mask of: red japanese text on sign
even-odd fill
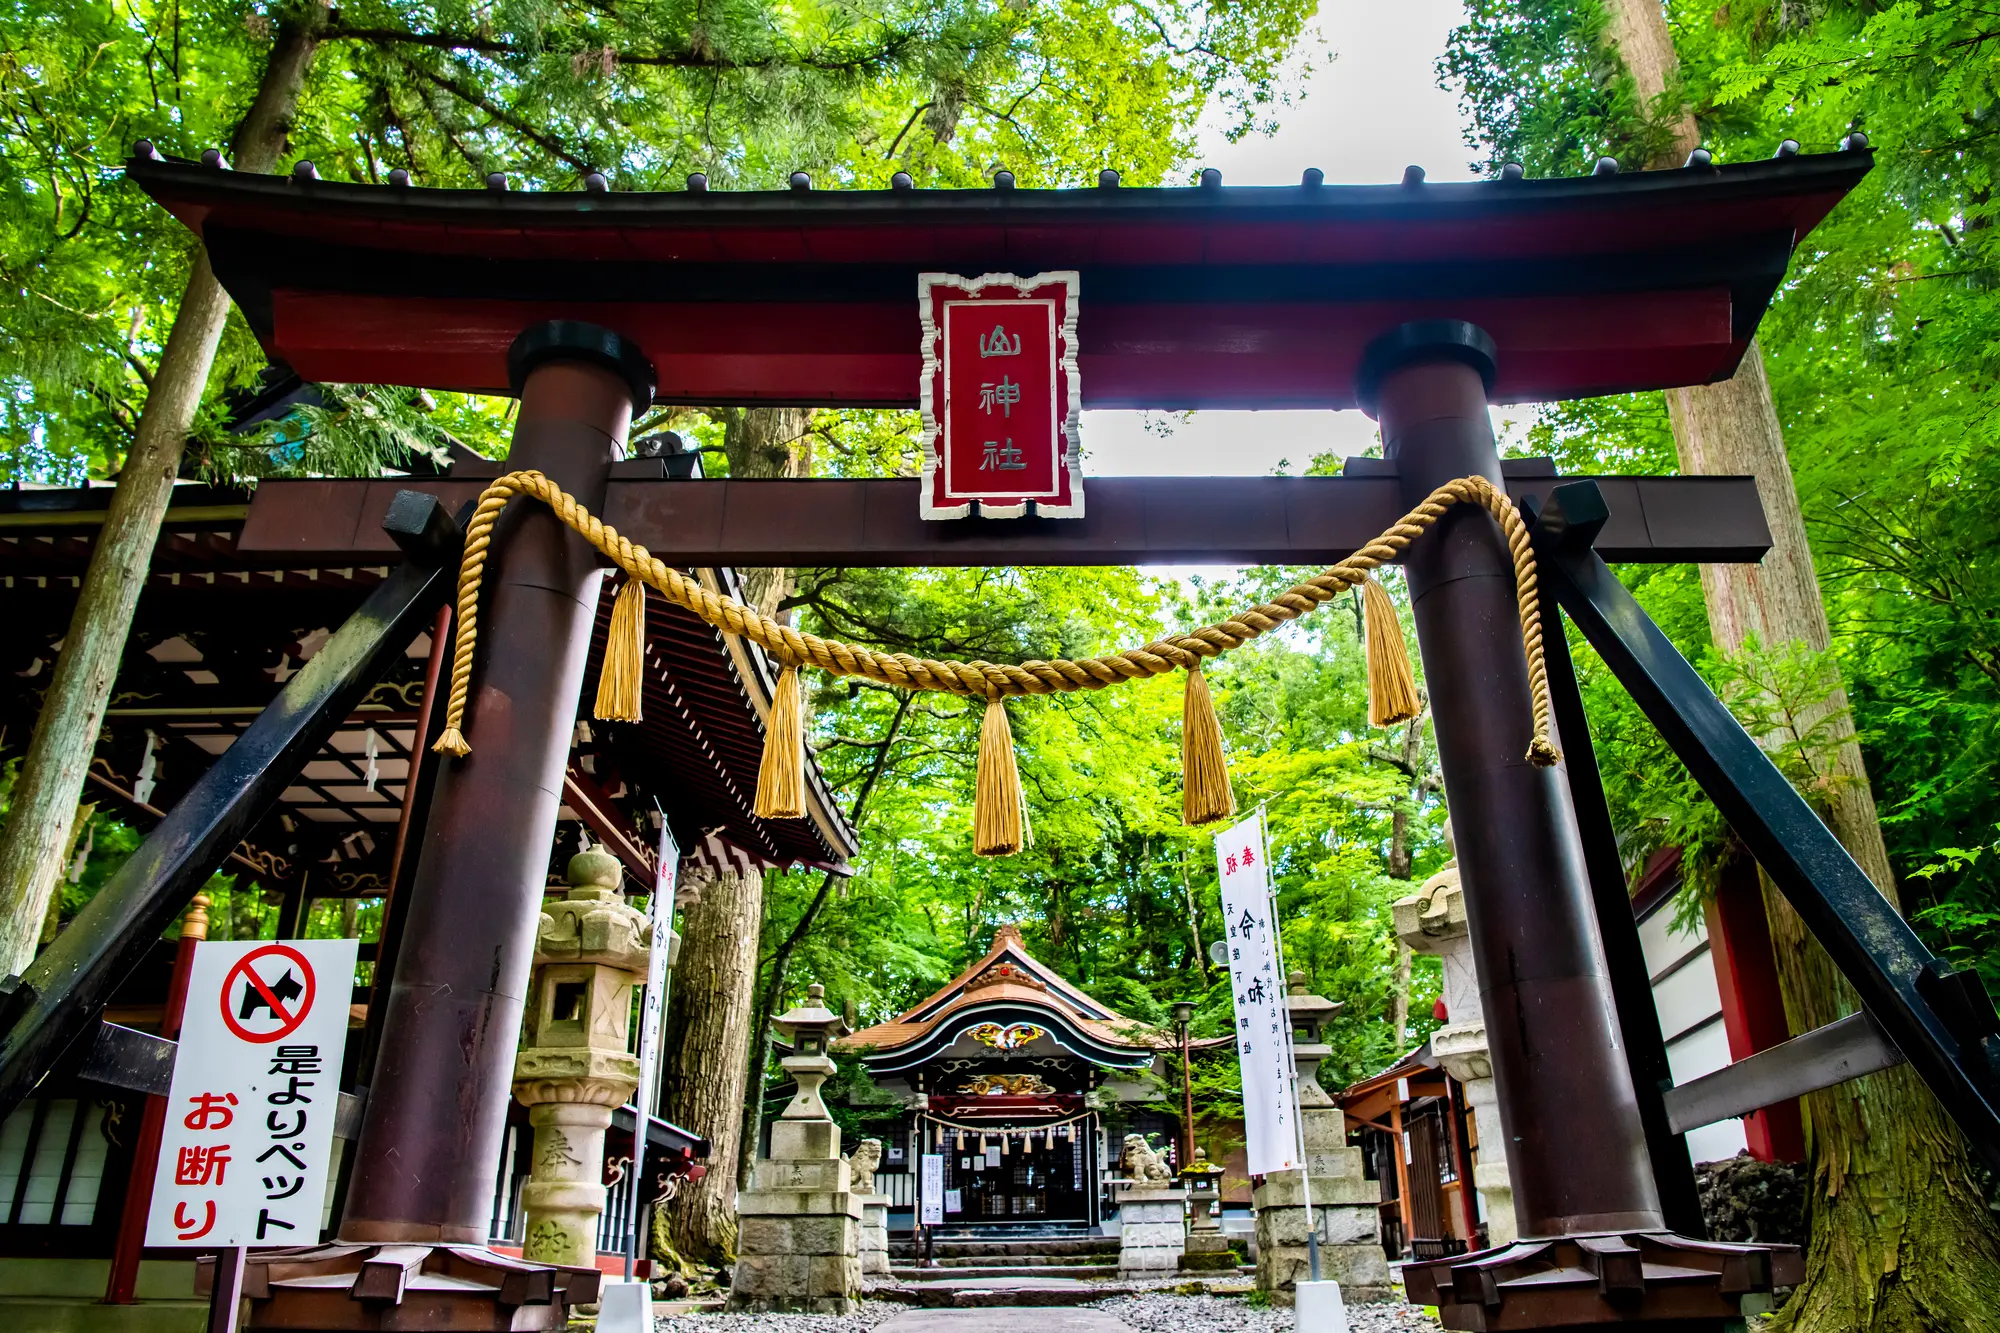
[[[1027,278],[989,274],[975,280],[940,274],[919,275],[924,362],[921,392],[925,437],[922,517],[940,519],[967,517],[976,501],[984,517],[1023,516],[1030,502],[1045,517],[1083,516],[1077,428],[1081,396],[1076,361],[1077,273],[1056,271]]]
[[[273,942],[205,941],[196,947],[188,982],[186,1017],[176,1054],[147,1230],[147,1245],[216,1247],[309,1242],[318,1239],[332,1155],[332,1133],[358,944],[351,939]]]

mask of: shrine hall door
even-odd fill
[[[1090,1203],[1097,1177],[1093,1151],[1096,1127],[1094,1114],[1067,1125],[1068,1137],[1058,1128],[1052,1137],[1047,1130],[999,1130],[982,1136],[945,1129],[945,1225],[982,1225],[1060,1223],[1089,1224],[1091,1217]],[[1007,1151],[999,1151],[1004,1137]]]

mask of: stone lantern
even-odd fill
[[[1205,1150],[1197,1147],[1190,1162],[1179,1173],[1184,1183],[1190,1208],[1190,1228],[1185,1241],[1181,1265],[1182,1271],[1193,1272],[1234,1271],[1236,1260],[1221,1229],[1216,1212],[1221,1200],[1220,1183],[1225,1170],[1208,1159]]]
[[[631,992],[647,975],[651,927],[647,916],[626,904],[620,891],[623,870],[616,858],[598,849],[574,855],[567,867],[568,890],[562,900],[546,905],[540,919],[523,1045],[518,1055],[513,1086],[516,1099],[529,1108],[534,1136],[530,1178],[521,1195],[526,1222],[524,1257],[535,1261],[587,1267],[595,1263],[597,1231],[608,1193],[602,1181],[603,1138],[615,1108],[627,1102],[638,1084],[639,1062],[630,1051]]]
[[[774,1019],[774,1027],[793,1042],[793,1053],[780,1063],[797,1084],[797,1093],[771,1127],[770,1155],[756,1162],[751,1188],[738,1195],[739,1237],[729,1303],[731,1309],[848,1314],[857,1309],[861,1277],[860,1236],[865,1196],[854,1191],[849,1162],[840,1155],[840,1131],[827,1112],[820,1088],[836,1068],[827,1051],[849,1028],[841,1016],[825,1007],[823,986],[809,986],[807,1003]]]
[[[1341,1006],[1311,992],[1301,971],[1289,976],[1288,1010],[1293,1030],[1297,1093],[1307,1171],[1271,1172],[1253,1194],[1258,1244],[1257,1285],[1282,1306],[1294,1303],[1297,1283],[1311,1277],[1309,1234],[1317,1233],[1321,1278],[1338,1281],[1349,1300],[1388,1300],[1391,1280],[1380,1241],[1377,1185],[1364,1177],[1362,1148],[1346,1146],[1345,1114],[1318,1083],[1317,1068],[1332,1052],[1324,1042],[1324,1025]],[[1308,1227],[1307,1192],[1310,1187],[1311,1223]]]
[[[1496,1246],[1514,1241],[1517,1232],[1510,1176],[1503,1145],[1507,1142],[1501,1123],[1459,869],[1454,857],[1414,894],[1393,904],[1392,911],[1396,934],[1413,951],[1441,958],[1446,1025],[1433,1032],[1428,1045],[1441,1067],[1462,1086],[1477,1129],[1479,1150],[1472,1181],[1481,1199],[1489,1243]],[[1456,851],[1448,821],[1445,828],[1446,845]]]

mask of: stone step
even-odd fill
[[[1133,1288],[1112,1283],[1039,1278],[1007,1279],[981,1279],[944,1282],[886,1284],[869,1288],[866,1294],[871,1298],[926,1308],[1007,1308],[1077,1306],[1132,1293]]]
[[[1060,1256],[1117,1254],[1121,1243],[1118,1236],[1078,1236],[1058,1238],[989,1239],[940,1239],[934,1243],[934,1257],[1013,1258],[1032,1256]],[[893,1256],[913,1259],[918,1253],[917,1244],[907,1240],[892,1240],[889,1250]]]
[[[938,1255],[934,1266],[947,1269],[992,1266],[996,1264],[1013,1268],[1033,1268],[1057,1266],[1110,1262],[1114,1263],[1120,1247],[1114,1244],[1105,1249],[1070,1253],[1011,1255]],[[915,1267],[916,1255],[905,1256],[908,1266]]]
[[[1107,1264],[1084,1264],[1029,1266],[989,1265],[931,1268],[927,1269],[906,1265],[892,1265],[891,1274],[897,1281],[917,1283],[958,1282],[974,1280],[1025,1278],[1083,1280],[1116,1277],[1119,1271],[1116,1262]]]

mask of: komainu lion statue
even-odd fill
[[[1170,1181],[1171,1175],[1167,1165],[1158,1153],[1148,1145],[1143,1136],[1129,1133],[1125,1138],[1119,1161],[1123,1177],[1129,1181],[1149,1183],[1165,1183]]]
[[[851,1189],[858,1193],[875,1193],[875,1177],[880,1165],[882,1154],[882,1145],[880,1139],[870,1138],[861,1141],[850,1156]]]

